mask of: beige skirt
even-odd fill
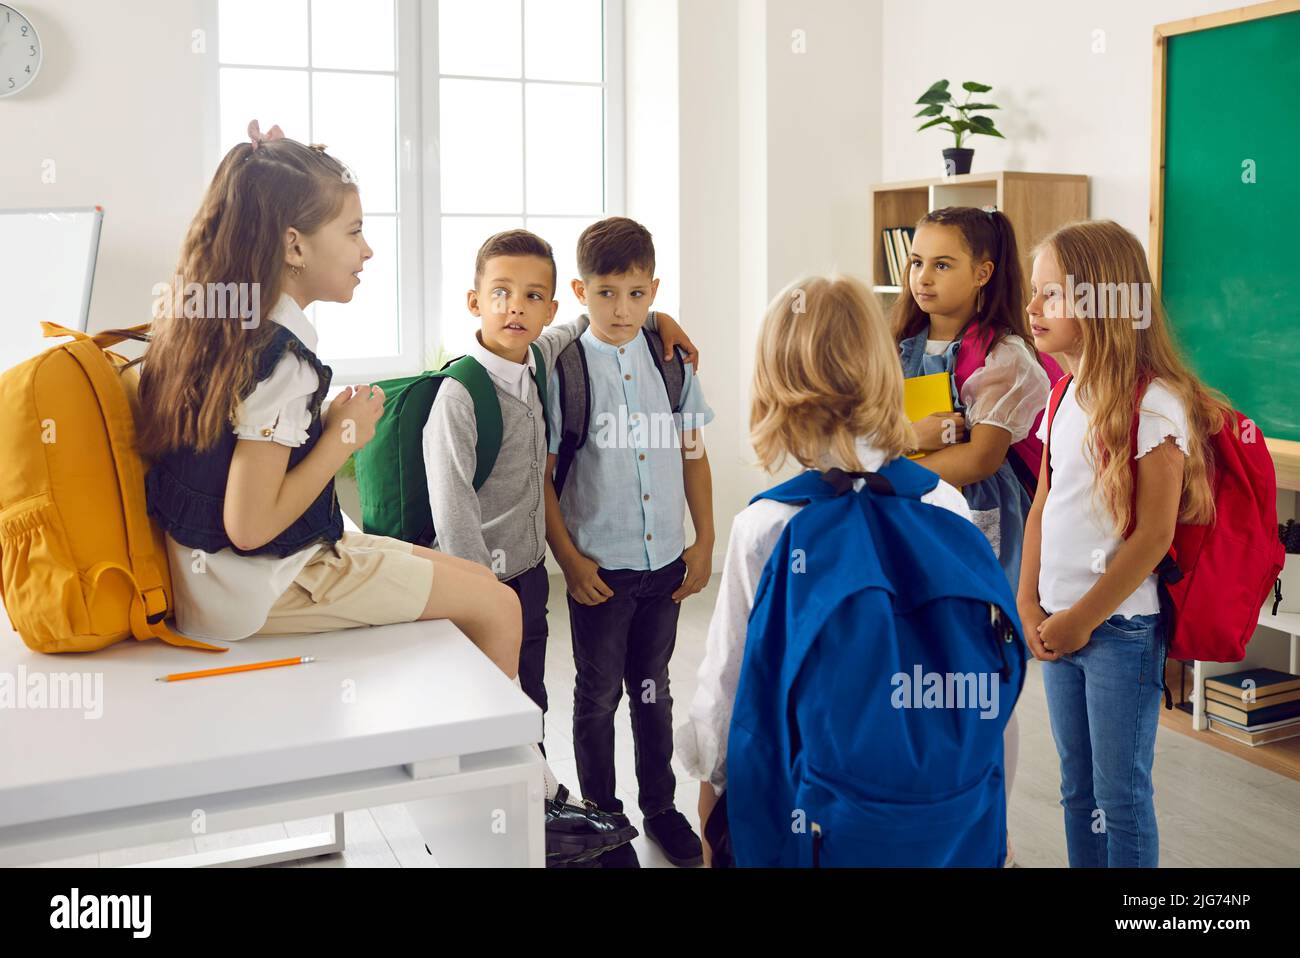
[[[414,554],[412,544],[400,540],[358,532],[346,532],[335,544],[321,547],[271,608],[265,623],[256,635],[268,635],[324,632],[357,627],[403,623],[417,620],[425,609],[432,589],[433,561]]]

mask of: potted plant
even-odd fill
[[[1275,585],[1270,611],[1274,616],[1280,612],[1300,613],[1300,524],[1294,519],[1289,519],[1285,525],[1279,525],[1279,535],[1286,551],[1285,564]]]
[[[918,132],[939,125],[947,125],[955,136],[955,147],[943,150],[946,175],[969,173],[974,150],[963,146],[964,137],[980,134],[1005,138],[995,127],[991,118],[972,114],[976,111],[998,110],[999,106],[989,103],[970,103],[972,94],[989,92],[993,87],[971,81],[961,84],[967,95],[964,102],[956,103],[949,92],[949,80],[943,79],[933,84],[916,102],[924,107],[914,116],[931,118],[918,128]],[[946,114],[945,109],[952,109],[953,115]]]

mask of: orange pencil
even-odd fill
[[[160,682],[169,682],[257,670],[310,663],[317,660],[310,655],[297,658],[291,658],[232,666],[199,671],[171,674],[155,679]]]

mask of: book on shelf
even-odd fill
[[[1214,690],[1232,695],[1241,700],[1243,692],[1253,688],[1255,699],[1259,700],[1274,695],[1300,690],[1300,676],[1271,669],[1248,669],[1240,671],[1222,674],[1207,678],[1204,683],[1207,690]]]
[[[890,229],[882,230],[882,240],[886,257],[889,277],[889,284],[895,286],[900,285],[899,278],[899,270],[893,245],[890,235]]]
[[[1207,686],[1205,690],[1207,701],[1218,701],[1249,712],[1268,707],[1285,703],[1300,701],[1300,689],[1259,697],[1257,691],[1255,696],[1251,697],[1243,693],[1224,692]]]
[[[897,227],[881,230],[881,236],[889,277],[889,285],[902,287],[907,273],[907,266],[911,253],[911,243],[914,229],[905,227]]]
[[[1215,716],[1209,716],[1209,726],[1212,731],[1238,742],[1252,747],[1268,744],[1300,736],[1300,720],[1277,723],[1275,726],[1263,729],[1255,728],[1244,728],[1237,724]]]
[[[899,278],[896,284],[900,286],[907,280],[909,257],[904,241],[905,228],[896,228],[891,231],[895,249],[895,253],[899,266]]]
[[[1240,707],[1240,703],[1233,705],[1211,699],[1207,696],[1205,706],[1208,715],[1228,719],[1246,728],[1252,729],[1281,722],[1300,721],[1300,701],[1271,705],[1249,711]]]

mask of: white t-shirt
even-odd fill
[[[726,783],[725,763],[727,739],[744,653],[748,622],[760,576],[786,524],[803,506],[760,499],[738,514],[732,525],[717,598],[707,638],[705,655],[698,672],[698,682],[688,719],[675,733],[676,753],[695,780],[709,780],[720,795]],[[921,501],[950,510],[969,520],[971,514],[964,496],[942,479],[935,489],[923,496]],[[885,464],[884,452],[859,439],[856,450],[865,471],[876,471]],[[860,490],[864,482],[858,479],[854,487]]]
[[[167,534],[166,542],[175,600],[176,628],[192,638],[228,641],[244,639],[261,629],[272,607],[321,547],[318,543],[283,558],[270,555],[242,556],[228,549],[206,554],[183,545]],[[235,410],[233,430],[241,440],[272,442],[296,448],[305,442],[311,419],[308,405],[318,386],[318,378],[311,366],[295,354],[287,351],[268,378],[259,383]],[[288,329],[314,352],[318,335],[303,311],[287,293],[266,317]]]
[[[1088,416],[1077,400],[1077,388],[1071,382],[1052,422],[1050,453],[1052,473],[1050,487],[1043,511],[1039,585],[1040,606],[1050,615],[1072,607],[1091,589],[1124,542],[1115,531],[1113,520],[1100,500],[1095,463],[1083,446]],[[1138,459],[1171,437],[1186,456],[1188,452],[1188,429],[1185,410],[1176,395],[1158,378],[1149,387],[1140,405],[1137,450]],[[1128,617],[1159,612],[1157,580],[1153,573],[1112,613]],[[1048,422],[1045,414],[1037,435],[1046,444]]]

